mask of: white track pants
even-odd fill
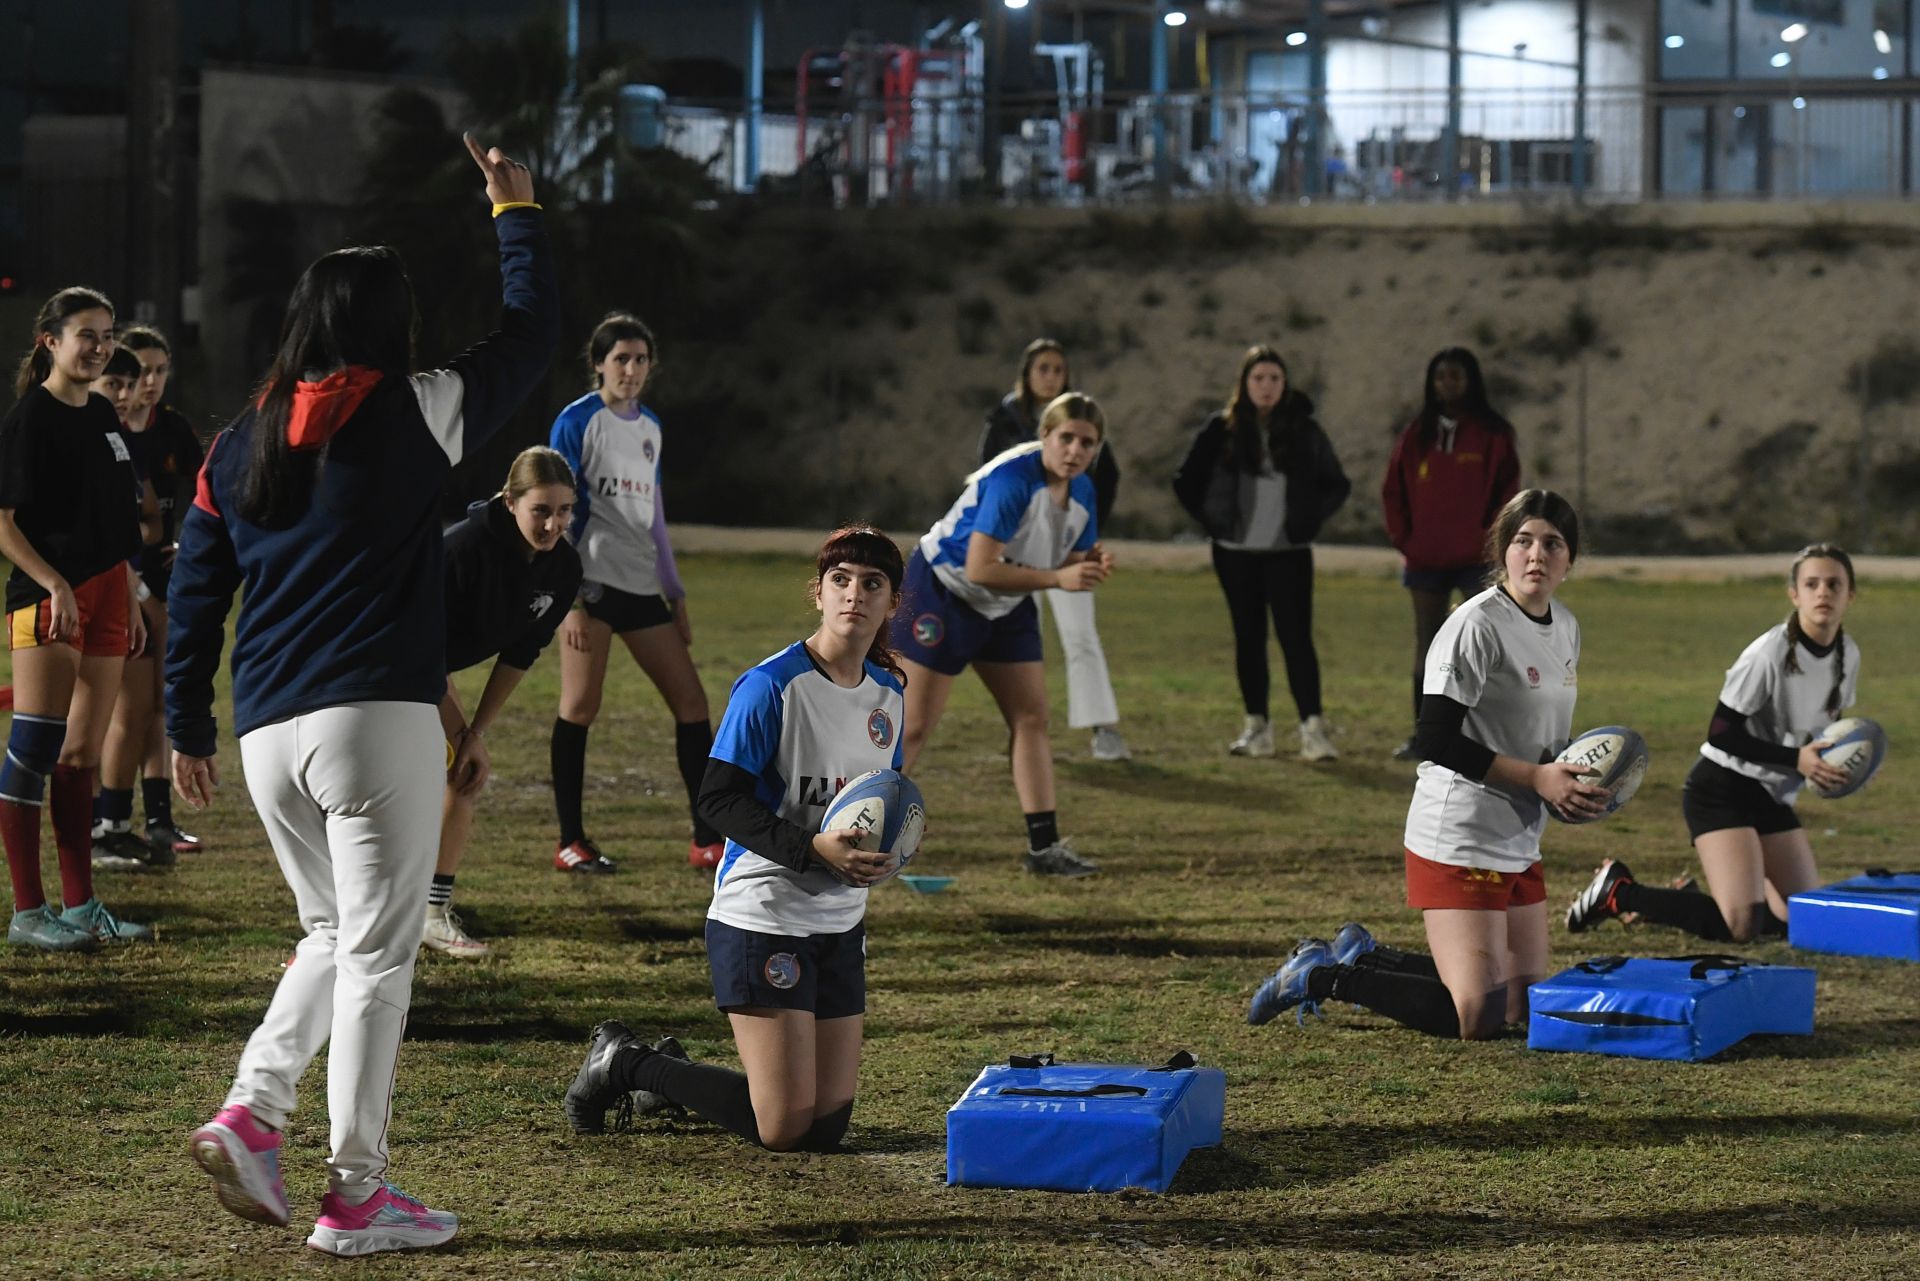
[[[1043,593],[1054,617],[1065,658],[1068,689],[1069,726],[1076,730],[1117,724],[1119,713],[1096,623],[1094,593],[1050,589]]]
[[[366,702],[323,709],[250,732],[240,740],[248,788],[294,898],[306,934],[280,982],[264,1020],[243,1051],[227,1103],[245,1104],[262,1122],[282,1128],[296,1106],[296,1084],[318,1051],[329,1042],[328,1103],[331,1122],[330,1186],[352,1200],[365,1199],[384,1177],[393,1086],[438,840],[445,775],[444,735],[434,707],[418,703]]]

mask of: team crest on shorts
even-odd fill
[[[913,635],[916,642],[924,647],[931,648],[940,644],[944,638],[944,621],[938,614],[926,613],[917,617],[913,624]]]
[[[877,748],[884,749],[892,745],[894,734],[894,729],[889,714],[882,708],[877,708],[870,714],[867,724],[867,731],[872,742]]]
[[[789,990],[796,986],[800,978],[800,962],[795,954],[783,952],[770,955],[764,964],[763,973],[766,980],[774,989]]]

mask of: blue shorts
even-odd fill
[[[891,644],[900,656],[944,675],[957,675],[973,662],[1008,663],[1041,661],[1043,655],[1037,608],[1030,595],[1000,619],[988,619],[954,596],[916,548],[908,563],[902,587],[903,603],[891,622]]]
[[[865,943],[864,922],[843,933],[795,937],[749,931],[709,918],[706,923],[706,941],[716,1006],[723,1012],[748,1007],[810,1011],[819,1021],[864,1014],[865,983],[864,976]]]
[[[1466,598],[1470,598],[1489,586],[1488,568],[1484,565],[1449,569],[1421,569],[1403,568],[1402,578],[1403,586],[1413,591],[1436,592],[1450,595],[1456,591]]]

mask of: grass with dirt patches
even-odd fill
[[[1920,967],[1749,947],[1749,955],[1819,966],[1817,1035],[1753,1040],[1700,1065],[1529,1053],[1521,1040],[1443,1044],[1343,1007],[1312,1025],[1245,1026],[1246,998],[1298,938],[1358,918],[1391,944],[1421,946],[1419,919],[1402,905],[1399,842],[1412,771],[1387,756],[1408,731],[1410,617],[1404,591],[1386,578],[1322,578],[1316,605],[1328,703],[1344,756],[1331,766],[1228,758],[1239,715],[1225,612],[1210,575],[1122,571],[1101,593],[1101,623],[1135,760],[1097,765],[1065,722],[1060,671],[1052,670],[1063,827],[1106,871],[1087,883],[1038,882],[1017,871],[1021,824],[1006,776],[1003,729],[977,682],[963,681],[920,774],[934,824],[920,870],[959,878],[938,898],[891,886],[873,895],[867,1054],[848,1156],[769,1156],[697,1121],[641,1120],[630,1134],[575,1138],[558,1109],[593,1022],[611,1015],[731,1062],[726,1021],[710,1005],[701,935],[708,885],[684,864],[685,818],[667,714],[635,668],[617,660],[590,750],[589,828],[623,868],[607,880],[554,874],[546,756],[558,668],[545,658],[491,737],[496,771],[456,903],[496,954],[475,964],[428,956],[419,968],[391,1135],[398,1183],[463,1216],[448,1250],[350,1265],[356,1276],[889,1278],[1365,1276],[1369,1277],[1906,1277],[1920,1253]],[[159,924],[163,943],[87,959],[0,952],[0,1232],[7,1276],[302,1276],[341,1268],[300,1247],[323,1184],[324,1064],[311,1071],[285,1156],[296,1226],[266,1230],[224,1215],[185,1155],[185,1136],[216,1107],[295,938],[290,901],[249,806],[230,739],[221,804],[198,823],[213,848],[163,875],[101,874],[101,894],[117,911]],[[1016,1051],[1154,1063],[1181,1046],[1229,1074],[1226,1144],[1192,1156],[1171,1195],[1064,1195],[946,1188],[943,1112],[982,1065]],[[1602,824],[1548,831],[1551,901],[1563,904],[1608,853],[1660,881],[1690,864],[1677,796],[1727,664],[1786,608],[1776,586],[1581,582],[1562,593],[1585,628],[1579,724],[1634,724],[1654,747],[1653,772],[1634,805]],[[1887,726],[1895,751],[1883,777],[1854,799],[1802,806],[1817,853],[1835,879],[1871,865],[1915,867],[1903,745],[1920,740],[1920,681],[1911,668],[1920,586],[1867,584],[1849,626],[1864,648],[1863,710]],[[810,628],[799,558],[688,557],[698,659],[717,710],[733,675]],[[1554,928],[1556,964],[1621,949],[1655,956],[1702,950],[1678,933],[1611,926],[1577,940]],[[1276,655],[1276,709],[1288,708]]]

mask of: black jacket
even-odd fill
[[[1019,395],[1010,393],[986,415],[979,447],[979,464],[983,465],[1008,448],[1032,441],[1037,434],[1037,423],[1029,417]],[[1096,530],[1104,536],[1106,524],[1116,498],[1120,472],[1112,446],[1104,441],[1090,472],[1096,491]]]
[[[1269,431],[1269,449],[1275,470],[1286,477],[1286,511],[1284,532],[1288,541],[1301,546],[1311,543],[1326,522],[1345,502],[1352,488],[1327,435],[1312,417],[1312,401],[1297,395],[1295,411]],[[1240,534],[1239,471],[1231,451],[1226,413],[1217,411],[1201,428],[1173,479],[1174,492],[1184,509],[1197,520],[1210,539],[1231,542]]]
[[[552,637],[575,598],[583,578],[578,552],[564,538],[550,551],[526,558],[527,546],[503,500],[497,497],[470,504],[466,519],[447,530],[444,541],[447,671],[460,671],[498,654],[507,665],[523,671],[530,668]]]

